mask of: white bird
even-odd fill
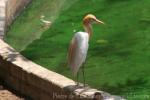
[[[50,25],[51,23],[51,21],[45,20],[44,21],[44,17],[46,16],[42,15],[40,20],[46,25]]]
[[[79,85],[78,80],[78,73],[81,66],[82,66],[82,70],[84,82],[84,87],[85,85],[84,70],[84,66],[86,58],[89,45],[89,38],[91,37],[92,33],[92,28],[91,24],[94,23],[100,23],[104,24],[105,23],[97,19],[94,15],[90,14],[89,14],[87,15],[83,18],[83,26],[85,30],[85,32],[79,32],[75,33],[74,37],[72,39],[71,43],[69,47],[68,56],[68,64],[70,68],[73,75],[73,76],[77,76],[77,85]]]

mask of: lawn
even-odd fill
[[[14,22],[8,31],[6,41],[12,46],[23,54],[24,56],[48,69],[52,70],[56,72],[64,75],[70,78],[74,78],[71,75],[70,70],[67,66],[67,53],[71,38],[72,38],[75,32],[79,31],[83,31],[82,23],[82,19],[86,14],[91,13],[97,16],[97,18],[105,22],[107,25],[93,25],[93,32],[92,37],[89,44],[90,44],[87,58],[87,62],[85,66],[86,83],[95,88],[99,89],[104,90],[113,94],[119,95],[123,96],[129,100],[150,100],[150,33],[150,0],[91,0],[90,1],[86,0],[33,0],[31,4],[27,8]],[[40,18],[41,15],[45,15],[47,20],[51,20],[52,24],[50,28],[46,29],[46,30],[41,27],[42,25]],[[79,80],[82,82],[82,75]]]

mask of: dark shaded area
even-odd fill
[[[14,89],[11,88],[0,78],[0,91],[3,91],[6,90],[12,92],[13,94],[10,94],[16,96],[19,98],[19,100],[32,100],[32,99],[30,99],[30,98],[23,95],[21,94],[16,91]],[[13,100],[13,98],[10,99]],[[4,99],[4,100],[6,100]],[[5,97],[4,97],[5,98]],[[16,99],[15,100],[16,100]]]
[[[100,92],[96,92],[94,95],[94,96],[93,100],[103,100],[103,97],[101,93]]]

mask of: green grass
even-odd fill
[[[96,15],[100,19],[104,21],[107,25],[93,25],[93,33],[91,41],[90,39],[90,44],[85,71],[86,75],[86,82],[92,87],[107,91],[113,94],[125,96],[128,100],[149,100],[150,98],[150,45],[150,7],[150,1],[148,0],[91,0],[87,2],[87,0],[76,0],[76,2],[72,3],[74,1],[66,0],[61,9],[56,10],[57,13],[52,13],[53,9],[50,5],[53,0],[34,0],[30,6],[17,19],[10,28],[9,32],[8,32],[6,41],[15,48],[19,51],[25,48],[21,53],[29,59],[49,69],[64,75],[70,78],[72,78],[71,74],[66,62],[67,51],[70,41],[74,34],[73,30],[79,31],[83,30],[82,25],[82,17],[88,13],[92,13]],[[45,30],[41,28],[41,23],[39,20],[39,15],[44,14],[46,18],[53,21],[52,25],[49,29]],[[56,0],[56,4],[60,1]],[[28,43],[29,39],[31,41]],[[98,42],[103,41],[105,42]],[[82,76],[81,79],[82,83]]]

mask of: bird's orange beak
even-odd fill
[[[96,23],[106,24],[104,22],[97,19],[95,19]]]

